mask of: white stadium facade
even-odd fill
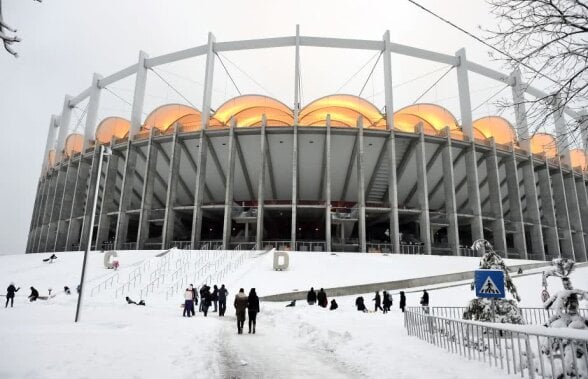
[[[471,242],[484,237],[505,257],[543,260],[561,256],[585,262],[588,239],[588,204],[585,149],[566,147],[564,115],[578,120],[581,116],[566,108],[554,115],[554,134],[528,134],[524,96],[544,97],[545,93],[522,82],[519,72],[505,74],[467,60],[464,49],[454,54],[444,54],[393,43],[387,31],[381,40],[359,40],[301,36],[298,31],[294,36],[218,43],[211,33],[205,45],[152,58],[141,52],[137,62],[109,76],[94,75],[91,86],[76,96],[66,96],[61,114],[51,118],[27,245],[27,253],[92,249],[165,249],[175,246],[188,249],[249,249],[271,247],[301,251],[341,251],[457,255],[469,255]],[[297,84],[294,105],[261,95],[244,95],[229,99],[213,111],[210,105],[216,52],[293,47],[295,83],[300,82],[299,47],[307,47],[381,51],[386,106],[381,110],[362,97],[337,93],[302,104]],[[439,105],[422,103],[395,110],[391,69],[394,54],[452,65],[456,69],[461,121]],[[199,56],[206,58],[202,110],[183,104],[166,104],[154,109],[143,110],[148,69]],[[512,87],[515,121],[496,116],[473,119],[468,77],[472,72]],[[113,116],[98,121],[101,90],[130,76],[136,76],[130,120]],[[88,101],[84,133],[68,133],[73,107],[83,101]],[[113,154],[103,154],[108,146]]]

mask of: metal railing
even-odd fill
[[[424,246],[423,245],[409,244],[401,244],[399,254],[406,254],[413,255],[423,254],[424,250],[423,248]]]
[[[326,242],[322,241],[297,241],[296,244],[296,251],[300,251],[321,252],[326,251]]]
[[[528,326],[501,324],[491,324],[434,316],[408,308],[404,314],[404,323],[408,334],[468,359],[481,361],[495,368],[506,370],[508,374],[518,374],[522,377],[526,376],[530,378],[541,377],[545,378],[584,377],[588,374],[588,339],[571,337],[568,329],[545,329],[541,332],[533,332]]]

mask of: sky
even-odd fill
[[[207,32],[212,32],[218,41],[225,41],[293,35],[299,23],[302,35],[378,40],[389,29],[392,42],[450,54],[465,46],[468,59],[505,72],[504,63],[491,59],[485,46],[427,14],[407,1],[223,1],[205,2],[185,0],[99,0],[45,0],[42,4],[31,0],[2,0],[4,21],[17,29],[22,42],[14,46],[21,56],[17,59],[0,50],[0,119],[5,139],[0,167],[0,254],[24,254],[51,114],[60,114],[65,94],[76,95],[89,86],[94,72],[107,76],[137,61],[140,49],[151,57],[207,43]],[[302,105],[319,97],[335,93],[361,94],[380,108],[383,104],[382,64],[373,51],[346,51],[335,49],[301,48]],[[248,52],[221,53],[221,58],[236,87],[218,60],[215,69],[212,108],[240,93],[259,93],[273,96],[291,106],[294,95],[294,53],[292,47]],[[188,101],[201,109],[205,59],[201,57],[157,68],[149,74],[144,109],[146,113],[163,103]],[[449,68],[441,64],[393,55],[394,109],[411,104]],[[485,35],[481,29],[494,27],[497,22],[489,12],[489,6],[483,0],[453,0],[445,1],[421,0],[422,4],[479,35]],[[134,76],[103,90],[98,119],[114,115],[130,118],[129,102],[132,98]],[[499,96],[510,96],[510,90],[503,85],[472,74],[469,79],[475,118],[498,113],[496,107],[484,100],[503,89]],[[446,107],[460,120],[454,69],[419,101],[437,103]],[[69,129],[83,133],[85,103],[81,103],[74,111]],[[503,116],[514,121],[507,111]],[[171,86],[167,85],[157,74],[164,78]]]

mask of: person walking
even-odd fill
[[[214,308],[213,312],[217,312],[218,310],[218,298],[219,290],[216,284],[213,287],[213,291],[211,297],[212,303],[214,304]]]
[[[234,305],[236,311],[238,331],[238,334],[242,334],[245,320],[245,312],[248,304],[248,300],[247,296],[244,292],[244,288],[240,288],[239,293],[235,296]]]
[[[312,286],[310,290],[307,294],[307,301],[309,305],[313,305],[316,303],[317,299],[317,297],[316,292],[315,292],[313,287]]]
[[[259,301],[259,297],[257,296],[255,288],[251,288],[250,292],[248,296],[248,315],[249,319],[248,324],[249,328],[248,333],[252,333],[255,334],[256,330],[256,321],[257,313],[259,313],[260,309]]]
[[[421,299],[420,303],[422,306],[426,314],[427,313],[428,315],[429,311],[429,295],[427,291],[425,290],[424,289]]]
[[[194,309],[194,302],[193,297],[194,295],[193,288],[187,287],[184,294],[185,301],[184,306],[183,317],[190,317],[195,314]],[[128,297],[127,296],[127,301],[130,304]]]
[[[204,297],[203,296],[205,291],[208,286],[205,284],[204,283],[199,291],[200,295],[200,299],[199,312],[202,312],[203,310],[203,306],[204,300],[203,302]]]
[[[400,296],[399,307],[402,311],[403,313],[405,312],[406,300],[405,294],[404,291],[400,291]]]
[[[228,294],[228,290],[226,289],[224,284],[222,284],[220,289],[219,290],[218,294],[219,310],[219,317],[224,317],[226,309],[226,299]]]
[[[10,300],[11,306],[12,308],[13,306],[13,304],[16,291],[17,293],[20,289],[20,287],[16,288],[14,282],[11,282],[9,286],[7,287],[6,302],[5,307],[6,309]]]
[[[386,291],[384,291],[383,294],[383,303],[382,301],[383,307],[383,313],[385,314],[390,311],[390,308],[392,304],[392,300],[390,294]]]
[[[326,308],[328,304],[328,300],[325,292],[323,288],[321,288],[318,293],[317,295],[318,305],[324,308]]]
[[[39,295],[38,291],[33,287],[32,286],[30,287],[31,293],[28,297],[30,301],[31,302],[36,301],[38,299]]]
[[[381,297],[378,290],[377,292],[376,290],[375,296],[373,300],[375,301],[375,308],[374,312],[377,312],[378,310],[378,309],[383,311],[382,307],[381,306]]]
[[[192,293],[193,307],[194,305],[193,310],[195,316],[195,306],[198,305],[198,294],[196,290],[193,285],[194,284],[190,284],[189,287]]]
[[[202,293],[201,299],[202,311],[203,312],[205,317],[207,317],[208,310],[211,305],[211,298],[212,296],[210,292],[210,287],[206,286],[205,290]]]

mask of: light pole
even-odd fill
[[[94,223],[98,196],[99,191],[103,157],[106,155],[112,155],[112,150],[108,147],[101,145],[100,150],[100,154],[97,172],[96,183],[92,207],[92,211],[90,217],[90,224],[89,235],[84,255],[81,274],[81,279],[75,318],[75,322],[79,321],[81,310],[82,297],[84,292],[84,283],[87,259],[92,243]]]

